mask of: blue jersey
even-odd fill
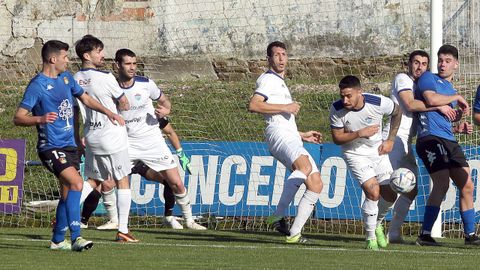
[[[476,113],[480,113],[480,85],[477,89],[474,102],[473,107],[473,111]]]
[[[30,82],[25,92],[22,100],[19,106],[20,107],[32,112],[33,116],[42,116],[49,112],[56,112],[59,116],[53,123],[41,124],[37,125],[38,137],[37,148],[39,152],[54,148],[61,148],[71,146],[76,147],[74,136],[74,120],[73,115],[74,97],[79,97],[84,93],[83,89],[77,83],[69,72],[63,72],[55,78],[48,77],[42,73],[37,74]]]
[[[418,138],[424,137],[430,135],[432,135],[443,138],[448,140],[455,141],[455,138],[453,133],[452,124],[444,115],[437,110],[433,111],[419,112],[417,115],[417,124]],[[423,94],[426,91],[433,91],[438,94],[450,96],[458,93],[450,82],[433,73],[426,71],[418,80],[417,85],[417,89],[415,92],[415,99],[425,102]],[[452,108],[457,105],[455,101],[450,104]]]

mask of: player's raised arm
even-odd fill
[[[264,97],[255,93],[251,98],[249,104],[249,111],[251,112],[268,114],[285,113],[289,113],[297,115],[300,109],[300,103],[294,102],[287,104],[274,104],[266,103]]]
[[[121,125],[123,126],[125,123],[124,119],[120,116],[119,115],[112,112],[97,101],[89,96],[88,94],[84,93],[82,95],[77,98],[83,103],[83,104],[89,108],[104,114],[109,118],[111,122],[115,124],[116,122]]]

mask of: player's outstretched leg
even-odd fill
[[[295,170],[288,178],[285,183],[283,189],[277,208],[274,214],[267,219],[268,226],[273,228],[283,235],[289,236],[290,232],[286,221],[284,217],[286,210],[290,204],[293,200],[299,188],[305,181],[307,177],[303,172],[299,170]]]
[[[318,200],[323,186],[321,180],[319,172],[316,172],[309,175],[309,176],[305,182],[307,189],[303,195],[299,203],[297,215],[294,221],[290,230],[290,235],[286,237],[286,243],[305,243],[306,239],[300,235],[303,227],[313,211],[314,207]]]
[[[183,226],[177,221],[176,217],[173,216],[173,208],[175,204],[175,197],[172,190],[168,184],[164,184],[164,191],[163,193],[165,201],[165,207],[163,223],[166,227],[174,229],[183,229]]]

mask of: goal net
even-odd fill
[[[179,170],[191,197],[194,215],[211,228],[268,230],[264,219],[273,212],[278,202],[284,182],[290,172],[272,157],[263,141],[264,123],[261,116],[247,112],[249,98],[254,91],[256,78],[266,70],[265,50],[268,43],[279,39],[287,44],[290,57],[286,82],[294,98],[303,105],[297,119],[299,130],[320,130],[323,134],[324,145],[305,144],[321,171],[324,188],[311,219],[305,229],[313,232],[336,233],[362,233],[360,206],[363,199],[359,186],[347,170],[339,148],[332,143],[328,118],[330,104],[338,98],[337,83],[344,75],[352,74],[360,77],[365,91],[389,95],[391,81],[396,73],[405,71],[408,53],[416,49],[429,49],[430,0],[391,0],[383,1],[361,0],[312,0],[264,1],[234,0],[218,1],[150,0],[110,1],[65,1],[62,7],[52,7],[50,1],[31,3],[15,6],[11,0],[0,3],[0,14],[5,20],[0,21],[0,57],[3,63],[0,67],[0,120],[3,128],[0,134],[0,141],[19,138],[26,140],[25,160],[38,161],[35,151],[36,133],[34,128],[13,127],[11,119],[28,82],[41,67],[40,50],[43,43],[50,39],[58,39],[71,44],[72,73],[79,68],[72,44],[86,34],[96,35],[104,42],[108,65],[104,69],[113,70],[112,59],[117,48],[131,48],[140,59],[139,73],[154,79],[170,98],[173,104],[171,120],[192,163],[192,174]],[[478,23],[476,19],[478,1],[457,1],[444,3],[444,41],[459,47],[462,65],[455,86],[472,101],[478,72]],[[21,209],[18,213],[10,213],[0,204],[2,226],[49,226],[59,195],[56,178],[37,163],[31,161],[25,168]],[[134,226],[160,226],[164,208],[162,186],[133,175],[131,181],[133,196],[130,222]],[[407,217],[406,234],[416,234],[422,219],[429,183],[428,176],[423,168],[419,181],[419,195]],[[444,229],[448,232],[460,232],[458,206],[453,191],[446,199],[443,208]],[[459,136],[473,168],[477,168],[476,151],[477,130],[474,136]],[[100,205],[90,223],[98,225],[104,221],[104,211]],[[288,210],[288,217],[294,217],[303,187]],[[6,170],[0,166],[0,174]]]

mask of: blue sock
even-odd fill
[[[59,202],[56,211],[56,216],[54,229],[52,238],[52,242],[57,243],[64,241],[65,237],[65,234],[68,227],[67,215],[66,210],[66,205],[65,201],[61,198],[60,197]]]
[[[76,239],[78,237],[81,235],[80,230],[80,203],[81,191],[77,191],[69,190],[68,193],[66,201],[66,209],[68,224],[70,231],[70,237],[73,243]]]
[[[424,221],[422,227],[422,233],[427,232],[431,232],[431,231],[436,220],[440,211],[440,207],[432,206],[426,206],[425,209],[424,217]]]
[[[463,223],[465,236],[469,236],[470,234],[475,233],[475,211],[472,207],[472,209],[467,210],[460,213],[461,215],[462,221]]]

